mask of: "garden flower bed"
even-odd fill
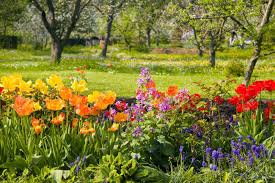
[[[102,92],[94,91],[87,95],[82,94],[88,90],[84,72],[79,70],[80,75],[71,78],[71,86],[66,86],[58,75],[53,75],[45,80],[39,79],[34,82],[30,81],[24,81],[20,75],[9,75],[1,78],[0,97],[0,163],[1,181],[36,181],[75,182],[181,182],[227,182],[262,181],[271,182],[274,177],[274,108],[275,104],[274,100],[266,100],[263,105],[259,105],[259,97],[263,91],[270,94],[270,99],[275,89],[275,80],[270,80],[253,82],[250,86],[239,85],[236,89],[236,95],[226,99],[226,92],[221,88],[212,89],[213,96],[203,100],[200,94],[192,94],[186,89],[180,89],[176,86],[171,86],[164,92],[158,90],[147,68],[142,68],[137,84],[136,100],[117,99],[116,93],[110,91]]]

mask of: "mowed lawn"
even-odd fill
[[[88,86],[90,91],[97,90],[102,91],[111,90],[116,92],[120,97],[131,97],[135,95],[135,91],[137,86],[136,82],[138,78],[140,67],[149,67],[152,72],[152,76],[156,83],[158,89],[164,91],[169,85],[177,85],[181,88],[185,88],[193,93],[197,92],[202,93],[201,88],[194,82],[201,82],[207,84],[215,83],[227,79],[226,69],[230,61],[235,60],[246,65],[251,52],[250,50],[231,50],[217,54],[217,68],[209,68],[207,56],[199,58],[195,55],[153,54],[149,53],[128,52],[114,48],[110,49],[109,57],[104,60],[98,57],[99,50],[95,48],[76,47],[74,48],[67,48],[63,56],[63,60],[60,65],[52,65],[49,61],[49,51],[35,51],[13,50],[0,50],[0,76],[16,73],[20,73],[26,80],[34,80],[38,78],[46,78],[52,74],[57,74],[61,76],[65,82],[69,83],[69,77],[78,73],[74,70],[80,66],[88,66],[86,77],[88,81]],[[271,56],[259,61],[253,76],[253,80],[268,79],[275,79],[275,58]],[[242,82],[243,77],[233,77],[237,81],[236,85]]]

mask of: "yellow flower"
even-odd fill
[[[52,87],[57,89],[58,90],[59,90],[64,87],[64,85],[61,78],[59,76],[52,74],[54,75],[52,75],[47,79],[47,83]]]
[[[107,129],[109,130],[108,131],[114,132],[118,130],[119,128],[119,124],[117,123],[113,123],[111,127]]]
[[[75,79],[72,84],[71,87],[75,92],[82,92],[88,90],[87,88],[87,84],[85,80],[83,80],[83,79],[79,81],[79,82]]]
[[[94,91],[92,94],[88,95],[88,102],[91,103],[96,102],[100,99],[99,98],[103,97],[103,94],[98,91]]]
[[[35,102],[34,105],[34,110],[37,111],[42,109],[42,108],[39,102]]]
[[[17,74],[12,75],[6,76],[1,77],[1,82],[5,90],[7,90],[11,92],[15,91],[15,90],[18,86],[19,84],[22,80],[22,76]]]
[[[24,92],[28,93],[32,91],[31,84],[32,86],[32,81],[24,82],[26,81],[21,80],[19,84],[18,83],[19,92],[22,94]]]
[[[37,89],[43,94],[48,94],[48,85],[47,87],[46,83],[44,83],[41,79],[37,79],[35,82],[34,86],[33,87]]]

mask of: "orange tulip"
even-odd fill
[[[15,102],[13,106],[14,109],[20,117],[25,116],[27,116],[31,114],[34,110],[34,102],[32,100],[19,96],[18,95],[15,99]]]
[[[41,133],[43,129],[43,126],[44,128],[45,124],[41,123],[41,119],[37,119],[33,117],[32,120],[32,126],[34,130],[37,135]]]
[[[76,127],[78,123],[78,119],[76,118],[74,118],[72,122],[72,128],[75,128]]]
[[[152,88],[156,88],[155,82],[151,80],[152,81],[147,82],[145,86],[146,86],[147,89]]]
[[[35,126],[34,129],[34,130],[37,135],[41,133],[43,129],[41,125],[37,125],[39,126]]]
[[[33,117],[32,118],[32,127],[34,127],[40,125],[40,120]]]
[[[178,92],[178,86],[169,86],[167,92],[168,95],[171,96],[175,96]]]
[[[94,107],[96,106],[92,107],[91,111],[91,115],[96,116],[98,116],[100,114],[100,110],[96,107]]]
[[[86,96],[74,95],[69,99],[69,101],[71,106],[76,106],[80,104],[87,104],[88,100]]]
[[[127,121],[128,115],[123,112],[121,112],[114,115],[114,120],[115,122],[119,122],[119,123]]]
[[[116,94],[113,92],[110,91],[106,92],[104,97],[103,100],[104,103],[110,105],[114,103],[116,99]]]
[[[99,110],[104,110],[108,107],[108,103],[105,103],[105,102],[101,100],[101,101],[96,102],[94,105],[94,107],[98,109]]]
[[[80,134],[86,134],[84,135],[89,134],[93,134],[97,131],[93,128],[92,128],[90,123],[89,122],[85,122],[84,121],[83,126],[80,130]]]
[[[63,120],[64,122],[65,117],[65,113],[61,112],[63,113],[61,113],[56,117],[51,120],[51,123],[55,125],[59,125],[62,124]]]
[[[60,92],[60,97],[64,100],[68,101],[72,96],[73,94],[71,89],[69,88],[65,88],[65,87],[61,89]]]
[[[77,114],[83,117],[85,117],[89,115],[91,115],[92,111],[93,110],[86,105],[84,104],[80,104],[78,105],[77,105],[75,109],[76,113]]]
[[[65,103],[64,100],[60,99],[48,99],[48,98],[45,100],[47,109],[51,110],[56,111],[63,109],[65,107]]]

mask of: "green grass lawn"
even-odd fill
[[[193,82],[214,83],[220,80],[226,79],[226,69],[229,61],[236,60],[247,66],[247,61],[251,54],[251,50],[244,50],[234,49],[226,50],[217,53],[217,68],[210,68],[208,65],[208,57],[199,58],[195,55],[155,54],[148,53],[130,52],[115,47],[111,47],[109,53],[109,57],[104,60],[99,57],[100,50],[96,48],[84,47],[73,47],[64,49],[63,59],[60,65],[52,65],[49,60],[49,51],[28,51],[20,49],[16,50],[0,50],[0,76],[7,75],[13,73],[20,73],[26,79],[34,80],[38,78],[45,78],[53,73],[58,74],[68,82],[68,77],[76,72],[76,68],[84,65],[88,66],[88,70],[86,74],[90,90],[101,90],[99,91],[111,90],[115,91],[119,96],[135,96],[136,82],[138,77],[140,67],[149,67],[151,71],[153,78],[156,82],[157,86],[160,90],[164,90],[170,85],[177,85],[181,88],[186,88],[192,92],[201,92],[200,88]],[[275,57],[270,56],[260,60],[257,65],[253,76],[253,80],[266,79],[275,79]],[[241,83],[243,77],[234,77],[237,81],[237,83]]]

